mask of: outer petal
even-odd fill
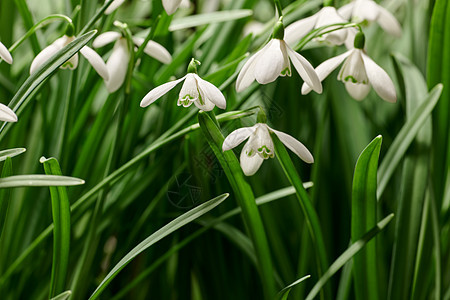
[[[111,14],[113,12],[126,1],[124,0],[115,0],[105,11],[104,13],[107,15]],[[110,0],[105,0],[108,1]]]
[[[328,6],[321,9],[319,13],[318,12],[319,16],[316,23],[315,28],[317,28],[328,25],[340,23],[346,23],[347,21],[338,14],[336,8]],[[347,37],[348,29],[340,29],[333,32],[326,34],[319,38],[319,40],[325,40],[335,45],[340,45],[344,43]],[[329,27],[330,30],[338,28],[337,27]]]
[[[3,104],[0,103],[0,121],[13,122],[17,122],[18,119],[16,114],[7,106]]]
[[[284,39],[289,45],[293,46],[297,43],[313,29],[316,22],[318,18],[318,13],[314,15],[295,22],[291,24],[285,28],[285,34]]]
[[[378,18],[379,14],[379,5],[378,5],[372,0],[356,0],[354,6],[353,12],[353,16],[352,20],[356,22],[360,22],[364,20],[373,21],[374,21]]]
[[[368,78],[370,83],[373,87],[376,92],[383,100],[394,103],[397,101],[397,98],[394,84],[387,73],[370,58],[364,53],[362,55],[366,70]]]
[[[92,66],[97,72],[105,81],[109,81],[109,75],[107,67],[101,56],[97,54],[94,50],[87,46],[84,46],[80,51],[80,52],[89,62]]]
[[[327,60],[320,64],[315,70],[318,76],[320,81],[322,81],[333,71],[350,55],[351,51],[347,51],[347,52]],[[308,93],[312,90],[310,86],[305,82],[302,87],[302,94],[304,95]]]
[[[254,155],[250,156],[246,152],[251,150],[247,142],[243,149],[242,149],[240,157],[240,164],[243,171],[246,176],[250,176],[255,174],[257,172],[261,165],[264,160],[261,156],[257,154],[252,154]]]
[[[101,34],[94,39],[93,43],[93,47],[96,48],[102,47],[117,40],[121,37],[121,34],[117,32],[110,31]]]
[[[237,146],[245,140],[252,134],[254,133],[256,129],[256,124],[255,126],[249,127],[240,128],[230,133],[225,139],[222,146],[222,150],[225,151],[229,150],[236,147]]]
[[[283,53],[281,47],[281,40],[277,39],[272,39],[264,48],[264,49],[258,57],[255,68],[254,72],[255,78],[260,84],[267,84],[272,82],[276,80],[280,75],[283,69],[284,63],[284,58]]]
[[[316,72],[310,63],[302,56],[296,52],[291,49],[287,44],[286,46],[287,52],[293,64],[300,76],[312,89],[318,93],[322,93],[322,85]]]
[[[144,49],[144,52],[148,55],[156,59],[165,64],[168,64],[172,62],[172,57],[170,53],[161,45],[160,44],[153,41],[149,41]],[[141,46],[145,39],[143,38],[137,37],[133,37],[133,40],[135,44],[139,47]]]
[[[34,59],[31,64],[30,70],[30,74],[32,74],[45,62],[63,47],[65,41],[64,37],[58,39],[54,42],[42,50]]]
[[[179,6],[181,4],[182,0],[162,0],[162,3],[164,8],[169,15],[173,14]]]
[[[109,80],[105,82],[108,92],[112,93],[118,90],[122,85],[125,79],[128,67],[130,56],[128,49],[127,43],[125,39],[119,39],[115,44],[111,55],[108,60],[106,64],[109,76]]]
[[[2,59],[9,64],[12,64],[13,60],[13,59],[10,53],[6,47],[0,41],[0,58]]]
[[[258,52],[256,53],[251,57],[249,59],[244,65],[241,70],[236,81],[236,91],[239,92],[243,91],[245,89],[251,85],[255,79],[254,72],[256,64],[257,59],[261,53],[265,48],[263,48]]]
[[[370,84],[364,84],[354,83],[350,81],[346,81],[348,82],[345,82],[345,86],[348,92],[351,96],[353,98],[356,100],[360,101],[366,98],[368,94],[370,91]]]
[[[396,18],[387,10],[379,5],[379,15],[377,21],[382,28],[387,32],[392,35],[396,37],[401,37],[402,33],[402,29],[400,24]]]
[[[226,101],[224,96],[220,90],[215,86],[209,82],[204,80],[201,78],[196,74],[194,74],[194,77],[197,81],[199,89],[205,94],[206,98],[216,105],[220,108],[222,109],[226,109]]]
[[[142,100],[140,104],[141,107],[145,107],[151,104],[172,89],[178,84],[186,78],[186,76],[184,76],[184,77],[174,81],[169,82],[155,88],[148,93],[146,95]]]
[[[340,15],[345,19],[349,20],[351,18],[355,2],[351,2],[351,3],[345,5],[341,7],[337,10],[339,14]]]
[[[199,100],[194,101],[195,106],[201,110],[204,111],[210,111],[214,109],[215,105],[215,104],[210,101],[206,98],[203,98],[204,104],[201,104]]]
[[[307,163],[313,163],[314,159],[311,153],[310,152],[303,144],[293,137],[283,132],[275,130],[271,128],[270,129],[271,131],[275,133],[280,140],[288,148],[304,161]]]

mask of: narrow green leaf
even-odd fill
[[[412,116],[407,121],[402,128],[391,145],[380,165],[378,172],[378,180],[377,197],[379,200],[396,168],[414,139],[416,135],[425,122],[436,105],[440,97],[443,88],[443,84],[437,84],[430,92],[424,101],[416,110]]]
[[[55,297],[50,299],[51,300],[65,300],[69,299],[72,294],[73,293],[69,290],[70,291],[66,291],[60,294]]]
[[[156,231],[138,245],[119,261],[115,266],[108,274],[96,289],[89,299],[97,299],[101,293],[109,284],[120,271],[138,255],[165,237],[192,221],[208,212],[224,201],[230,194],[223,194],[190,210]]]
[[[382,142],[382,137],[378,136],[363,150],[357,161],[353,178],[352,197],[352,206],[351,239],[354,243],[377,223],[377,199],[376,197],[378,161]],[[376,245],[375,240],[367,245],[365,249],[358,254],[353,259],[353,270],[356,299],[378,299],[377,267]]]
[[[8,157],[12,157],[16,156],[25,152],[27,150],[24,148],[12,148],[14,149],[9,149],[0,151],[0,161],[5,161]]]
[[[295,281],[281,290],[278,295],[278,299],[283,300],[287,300],[290,292],[293,287],[294,287],[305,280],[311,277],[311,275],[307,275]]]
[[[66,187],[62,186],[50,187],[51,200],[52,204],[52,212],[54,229],[53,232],[54,237],[53,248],[53,256],[52,271],[49,297],[52,298],[64,291],[65,283],[67,275],[69,259],[71,230],[70,223],[70,203],[67,194]],[[58,161],[54,158],[47,159],[43,157],[39,160],[43,164],[46,175],[55,175],[60,176],[62,173]]]
[[[240,9],[236,10],[220,11],[202,14],[194,15],[189,16],[173,20],[169,28],[170,31],[174,31],[183,29],[205,25],[223,22],[235,20],[245,18],[251,16],[253,13],[253,11],[249,9]]]
[[[0,241],[2,240],[1,239],[5,223],[9,207],[11,190],[8,188],[3,188],[5,189],[0,189]],[[1,174],[1,178],[4,178],[12,175],[12,161],[11,157],[7,156],[5,161],[3,165],[2,173]]]
[[[21,187],[31,187],[54,186],[69,186],[80,185],[84,184],[84,180],[72,177],[65,176],[47,175],[16,175],[0,179],[0,188]]]

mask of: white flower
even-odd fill
[[[221,150],[226,151],[236,147],[245,140],[248,139],[241,152],[240,159],[240,165],[245,175],[250,176],[256,173],[264,160],[275,156],[274,147],[270,132],[275,133],[282,143],[308,164],[315,162],[312,155],[309,151],[303,144],[288,134],[275,130],[263,123],[258,123],[251,127],[246,127],[238,129],[229,134],[224,141]]]
[[[365,20],[372,22],[375,21],[387,32],[393,36],[400,37],[402,33],[402,29],[401,26],[395,17],[387,10],[372,0],[356,0],[346,5],[345,5],[338,9],[338,13],[343,17],[350,20],[350,19],[354,22],[361,22]]]
[[[306,18],[295,22],[286,27],[285,36],[285,41],[290,45],[294,45],[297,43],[312,30],[325,26],[342,23],[347,23],[348,21],[338,14],[336,8],[329,6],[324,7],[318,12],[312,16]],[[350,28],[344,28],[328,33],[316,38],[319,41],[325,41],[335,45],[340,45],[344,43],[347,37],[348,32]],[[340,26],[331,26],[326,29],[330,30],[338,28]]]
[[[6,47],[5,47],[3,43],[0,42],[0,58],[9,64],[12,64],[13,60],[13,59],[10,53]]]
[[[94,40],[93,45],[95,48],[102,47],[110,43],[115,42],[115,44],[112,53],[107,62],[106,66],[110,76],[109,80],[105,80],[105,82],[108,92],[112,93],[118,90],[124,82],[127,72],[128,66],[130,59],[130,55],[126,39],[125,40],[120,33],[111,31],[101,34]],[[167,64],[171,62],[172,58],[169,52],[161,45],[153,41],[149,41],[144,49],[144,53],[158,60],[163,63]],[[145,39],[137,37],[133,37],[133,42],[138,46],[142,45]]]
[[[105,11],[105,14],[108,15],[115,11],[115,10],[125,2],[125,0],[114,0],[108,7]],[[104,1],[106,2],[110,1],[108,0]]]
[[[252,84],[254,80],[261,84],[267,84],[273,82],[280,76],[291,76],[291,69],[290,60],[302,79],[310,85],[318,93],[322,93],[322,86],[314,69],[310,63],[302,56],[290,48],[283,39],[284,32],[284,28],[280,17],[280,20],[275,27],[273,38],[259,51],[255,54],[245,63],[238,76],[236,83],[236,89],[238,92],[242,91]]]
[[[32,62],[30,69],[30,74],[33,74],[39,67],[56,53],[75,39],[75,36],[69,36],[65,35],[60,38],[56,40],[50,45],[45,48],[36,56]],[[102,78],[106,80],[109,78],[109,74],[105,64],[102,58],[93,50],[89,46],[85,46],[79,51],[89,62],[92,66]],[[77,53],[61,66],[64,70],[65,68],[74,69],[78,66],[78,54]]]
[[[196,73],[188,73],[187,75],[180,79],[166,83],[151,90],[142,100],[140,104],[141,107],[145,107],[151,104],[175,87],[178,84],[184,80],[184,82],[178,97],[177,105],[179,106],[188,107],[194,103],[200,110],[207,111],[211,111],[216,105],[222,109],[226,109],[226,102],[225,98],[219,89],[212,84],[202,79]]]
[[[180,5],[183,0],[162,0],[162,3],[164,8],[168,15],[170,15],[174,13]]]
[[[12,110],[7,106],[3,104],[0,103],[0,121],[13,122],[17,122],[18,119],[16,114],[15,114],[13,110]]]
[[[342,54],[325,61],[315,69],[321,81],[322,81],[343,62],[343,65],[338,75],[338,80],[343,81],[349,94],[356,100],[363,100],[368,94],[372,85],[377,94],[384,100],[390,102],[397,102],[396,93],[394,85],[388,74],[369,57],[364,52],[362,49],[354,48]],[[310,93],[311,89],[307,84],[303,84],[302,89],[302,94]]]

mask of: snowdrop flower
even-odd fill
[[[322,93],[322,86],[314,69],[310,63],[302,56],[290,48],[284,40],[284,28],[281,17],[274,29],[273,38],[259,51],[250,58],[244,65],[238,76],[236,83],[236,89],[238,92],[242,91],[252,84],[255,79],[261,84],[267,84],[273,82],[280,76],[291,76],[291,69],[290,62],[291,60],[295,68],[304,81],[308,83],[318,93]]]
[[[73,35],[73,25],[69,25],[65,35],[60,38],[56,40],[50,45],[43,49],[34,59],[31,64],[30,70],[30,74],[32,74],[44,63],[56,53],[67,45],[75,39]],[[89,46],[85,46],[79,51],[89,62],[92,66],[103,79],[108,80],[109,74],[105,64],[102,58],[93,50]],[[68,68],[72,70],[78,66],[78,54],[76,54],[63,64],[60,68],[64,69]]]
[[[275,133],[282,143],[291,150],[304,161],[307,163],[313,163],[314,161],[312,154],[309,151],[304,145],[293,137],[285,133],[273,129],[264,123],[258,123],[251,127],[246,127],[238,129],[229,134],[224,141],[221,150],[226,151],[236,147],[245,140],[248,139],[241,152],[240,157],[240,165],[245,175],[250,176],[256,173],[265,159],[272,158],[275,156],[274,147],[270,132]]]
[[[12,110],[7,106],[5,105],[0,103],[0,121],[11,122],[17,122],[18,119],[16,114],[15,114],[13,110]]]
[[[364,52],[364,35],[360,32],[355,37],[354,48],[342,54],[327,60],[318,66],[316,70],[320,80],[322,81],[335,69],[342,63],[344,63],[338,75],[338,80],[343,81],[349,94],[356,100],[363,100],[368,94],[372,85],[377,94],[384,100],[390,102],[396,102],[396,93],[394,85],[388,74],[369,57]],[[303,84],[302,89],[302,94],[310,93],[311,89],[307,84]]]
[[[162,0],[162,3],[164,8],[168,15],[170,15],[174,13],[180,5],[181,4],[183,0]]]
[[[10,53],[6,47],[5,47],[3,43],[0,42],[0,58],[9,64],[12,64],[13,60],[13,59]]]
[[[285,41],[290,45],[294,45],[297,43],[312,30],[325,26],[342,23],[346,23],[349,22],[339,15],[335,7],[329,6],[325,6],[318,12],[312,16],[306,18],[295,22],[286,27],[285,36]],[[328,42],[333,45],[340,45],[344,43],[347,37],[348,32],[350,28],[344,28],[328,33],[327,33],[315,39],[319,41]],[[328,30],[339,28],[339,26],[329,26]]]
[[[125,0],[114,0],[108,7],[105,11],[105,14],[108,15],[115,11],[115,10],[125,2]],[[104,1],[107,2],[111,0],[109,0]]]
[[[343,17],[350,20],[350,19],[355,22],[361,22],[366,20],[371,22],[376,21],[385,31],[394,36],[400,37],[402,33],[402,29],[401,26],[395,17],[387,10],[372,0],[356,0],[346,5],[345,5],[338,9],[338,13]]]
[[[109,80],[104,80],[109,93],[112,93],[118,90],[122,85],[125,79],[131,55],[128,48],[127,40],[118,32],[113,32],[111,31],[100,34],[93,42],[93,46],[96,48],[102,47],[113,42],[115,42],[111,55],[107,61],[106,67],[110,75]],[[144,49],[144,53],[154,58],[163,63],[167,64],[171,62],[172,58],[169,52],[161,45],[153,41],[149,41]],[[141,46],[144,41],[144,38],[133,37],[133,41],[137,47]]]
[[[217,87],[201,78],[197,74],[196,65],[201,63],[193,59],[189,65],[187,75],[180,79],[166,83],[151,90],[142,100],[140,104],[141,107],[145,107],[151,104],[168,92],[181,82],[184,81],[178,99],[177,105],[179,106],[188,107],[194,104],[201,110],[206,111],[211,111],[216,105],[222,109],[226,109],[226,102],[225,98],[221,92]]]

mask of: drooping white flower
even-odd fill
[[[125,2],[125,0],[114,0],[108,7],[105,11],[105,14],[108,15],[115,11],[115,10]],[[109,0],[104,1],[107,2],[111,0]]]
[[[168,15],[170,15],[174,13],[180,5],[181,4],[183,0],[162,0],[162,3],[164,8]]]
[[[67,45],[76,38],[73,36],[64,35],[42,50],[34,59],[31,64],[30,70],[30,74],[33,74],[37,69],[57,52]],[[101,57],[93,50],[89,46],[85,46],[79,51],[89,62],[92,66],[103,79],[108,80],[109,74],[106,65]],[[77,53],[61,66],[62,70],[68,68],[72,70],[78,66],[78,54]]]
[[[9,51],[4,44],[0,42],[0,58],[9,64],[12,64],[13,60],[13,59]]]
[[[371,85],[377,94],[384,100],[390,102],[396,102],[397,98],[394,84],[387,73],[368,56],[365,53],[363,49],[364,45],[364,34],[358,33],[355,38],[355,47],[342,54],[325,61],[315,69],[321,81],[322,81],[343,62],[343,65],[338,75],[338,80],[343,81],[349,94],[356,100],[362,100],[367,96],[370,91]],[[302,94],[310,93],[311,89],[307,84],[303,84],[302,89]]]
[[[215,86],[199,77],[196,73],[195,66],[191,65],[199,63],[193,59],[189,66],[187,75],[177,80],[166,83],[151,90],[142,100],[140,104],[141,107],[145,107],[151,104],[168,92],[181,82],[184,81],[178,98],[177,105],[179,106],[188,107],[193,104],[203,111],[211,111],[216,106],[222,109],[226,109],[226,101],[224,96],[220,90]]]
[[[302,79],[310,85],[318,93],[322,93],[322,86],[314,69],[310,63],[302,56],[290,48],[283,39],[284,35],[284,29],[281,18],[275,27],[273,37],[264,47],[255,54],[245,63],[238,76],[236,83],[236,89],[238,92],[242,91],[252,84],[255,79],[261,84],[267,84],[273,82],[280,76],[291,76],[291,69],[290,60]]]
[[[273,142],[269,132],[275,133],[282,143],[308,164],[315,162],[312,155],[304,145],[293,137],[285,133],[273,129],[264,123],[258,123],[251,127],[246,127],[238,129],[229,134],[224,141],[221,150],[226,151],[236,147],[245,140],[248,139],[241,152],[240,157],[240,165],[245,175],[250,176],[256,173],[265,159],[273,158],[275,154]]]
[[[346,5],[345,5],[338,9],[338,13],[343,17],[354,22],[361,22],[366,20],[370,22],[376,21],[385,31],[394,36],[400,37],[402,33],[402,29],[400,24],[396,18],[387,10],[372,0],[356,0]]]
[[[118,90],[124,82],[131,56],[128,47],[126,39],[118,32],[109,31],[101,34],[94,40],[93,45],[96,48],[102,47],[113,42],[115,42],[111,55],[107,61],[106,66],[110,76],[109,80],[105,80],[105,82],[108,92],[112,93]],[[154,58],[163,63],[167,64],[171,62],[172,58],[169,52],[161,45],[153,41],[149,41],[144,49],[144,53]],[[144,42],[144,38],[133,37],[133,42],[139,47]]]
[[[7,106],[3,104],[0,103],[0,121],[13,122],[17,122],[18,119],[16,114],[15,114],[13,110],[12,110]]]
[[[317,13],[311,16],[295,22],[286,27],[285,36],[285,40],[288,44],[293,46],[297,43],[311,31],[318,28],[334,24],[347,23],[347,20],[340,16],[335,7],[329,6],[325,6]],[[330,43],[334,45],[340,45],[344,43],[347,37],[348,32],[350,28],[344,28],[328,33],[327,33],[315,39],[319,41]],[[326,29],[331,30],[338,28],[340,26],[331,26]]]

